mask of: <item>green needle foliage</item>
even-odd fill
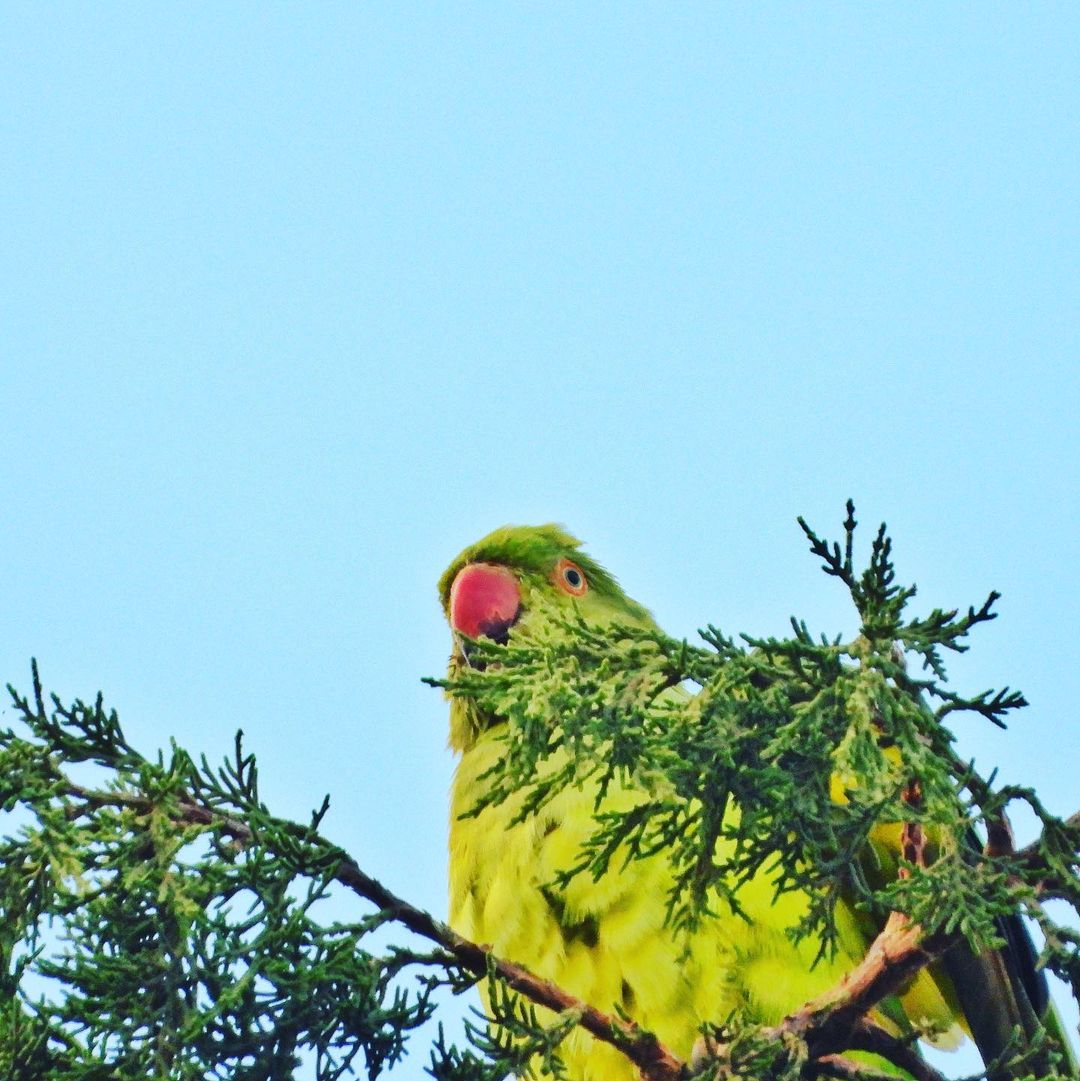
[[[932,935],[960,935],[976,948],[1000,944],[1000,917],[1019,908],[1038,924],[1046,941],[1041,961],[1080,993],[1078,823],[1051,815],[1030,788],[995,786],[955,754],[945,720],[956,711],[974,712],[999,725],[1025,701],[1009,689],[963,697],[946,685],[945,654],[964,651],[972,629],[993,617],[994,593],[978,608],[910,616],[914,588],[896,584],[890,539],[881,527],[862,572],[853,563],[855,519],[850,503],[842,543],[828,544],[800,520],[813,552],[850,593],[861,627],[853,641],[815,637],[796,619],[789,638],[729,637],[710,625],[697,646],[638,629],[563,625],[544,640],[475,643],[476,667],[437,685],[506,720],[506,754],[491,778],[485,805],[524,791],[523,816],[541,807],[568,784],[598,783],[596,825],[575,866],[560,876],[615,874],[627,862],[663,850],[677,872],[668,911],[674,932],[690,929],[724,904],[738,911],[740,886],[761,873],[774,873],[777,891],[808,890],[814,902],[794,936],[817,935],[826,951],[836,942],[836,903],[843,896],[872,922],[901,911]],[[506,987],[496,963],[387,891],[319,833],[327,802],[304,824],[277,819],[260,799],[256,763],[237,737],[233,755],[217,769],[176,745],[152,759],[128,745],[116,715],[101,702],[46,700],[35,665],[30,696],[10,688],[18,723],[0,734],[0,803],[11,825],[0,844],[0,1077],[14,1079],[235,1079],[377,1077],[400,1061],[412,1036],[430,1048],[429,1073],[440,1081],[488,1081],[541,1065],[558,1075],[557,1043],[580,1019],[580,1010],[564,1010],[556,1022]],[[730,1048],[726,1077],[806,1076],[805,1049],[782,1048],[734,1019],[716,1018],[718,1039]],[[417,1032],[436,1014],[438,987],[457,992],[488,975],[495,1023],[469,1024],[465,1048]],[[874,824],[908,822],[921,847],[887,867],[866,843]],[[1016,853],[1009,844],[1004,814],[1016,802],[1031,808],[1044,826],[1038,844]],[[643,796],[628,812],[604,811],[602,796],[615,780],[631,782]],[[354,922],[324,920],[321,902],[343,887],[356,894]]]
[[[0,1076],[13,1079],[288,1078],[305,1052],[319,1080],[353,1076],[358,1060],[372,1076],[401,1057],[407,1034],[430,1017],[433,980],[424,978],[409,993],[394,980],[402,959],[371,954],[361,943],[389,917],[377,912],[351,923],[321,922],[316,911],[330,888],[342,855],[316,833],[326,805],[303,827],[274,819],[259,799],[256,767],[237,739],[234,759],[215,772],[174,745],[168,757],[144,760],[126,743],[115,713],[106,713],[101,702],[45,705],[35,666],[33,700],[12,694],[27,734],[0,733],[0,800],[7,811],[21,805],[30,823],[0,848],[0,953],[10,1008],[0,1023]],[[71,780],[70,766],[93,762],[105,782],[93,791]]]
[[[933,930],[959,919],[975,944],[986,939],[976,931],[1029,895],[998,870],[973,865],[969,849],[938,853],[932,869],[875,893],[857,859],[873,823],[915,821],[938,835],[964,836],[1015,797],[1037,805],[1032,794],[1013,789],[979,805],[966,793],[978,779],[954,754],[943,717],[956,710],[974,710],[1000,725],[1004,714],[1026,703],[1016,692],[984,693],[967,700],[945,689],[941,649],[963,651],[971,628],[993,617],[992,600],[964,615],[936,610],[927,619],[905,620],[903,612],[915,589],[894,586],[889,539],[879,531],[868,569],[857,578],[850,565],[854,521],[848,517],[844,555],[803,526],[828,570],[847,584],[861,619],[861,632],[851,643],[812,638],[804,623],[793,620],[789,639],[727,638],[713,626],[701,633],[707,649],[631,627],[595,631],[586,625],[560,625],[544,643],[500,646],[481,641],[474,648],[484,664],[446,685],[450,693],[476,698],[487,712],[508,718],[507,753],[480,807],[524,791],[522,817],[539,809],[568,783],[599,782],[598,807],[611,782],[635,777],[652,795],[629,812],[597,814],[597,826],[578,865],[563,876],[606,874],[613,862],[666,851],[679,872],[670,902],[674,926],[693,926],[718,901],[737,907],[739,887],[769,867],[779,867],[778,891],[809,890],[819,900],[799,933],[834,938],[833,909],[840,883],[859,892],[866,904],[898,908]],[[970,908],[951,903],[960,866],[973,897]],[[721,835],[737,842],[733,859],[718,864],[713,857]],[[902,650],[922,660],[927,678],[909,676]],[[1061,827],[1059,858],[1068,859],[1076,834]],[[573,751],[568,762],[554,769],[546,764],[561,747]],[[914,776],[921,790],[917,806],[904,792]],[[687,680],[697,686],[692,698],[671,691]],[[835,799],[836,777],[844,784],[844,801]],[[742,810],[736,817],[725,814],[733,804]]]

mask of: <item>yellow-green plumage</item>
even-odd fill
[[[619,864],[595,882],[589,874],[576,875],[562,890],[554,885],[556,874],[574,864],[594,822],[596,789],[567,787],[537,813],[515,824],[521,798],[515,796],[472,817],[463,817],[485,792],[485,775],[506,751],[499,737],[499,719],[481,717],[472,701],[455,696],[451,708],[451,745],[461,756],[453,783],[450,835],[450,922],[456,931],[547,978],[589,1004],[606,1011],[622,1009],[682,1058],[689,1055],[704,1023],[721,1023],[736,1007],[763,1023],[771,1023],[835,984],[864,955],[868,932],[841,905],[839,952],[813,965],[818,944],[806,940],[795,946],[785,932],[801,917],[808,899],[794,892],[775,899],[772,882],[764,876],[748,884],[738,895],[750,923],[723,908],[685,937],[677,938],[664,922],[672,873],[663,854]],[[556,615],[575,615],[600,627],[614,622],[654,626],[647,610],[625,596],[609,574],[578,550],[578,541],[556,527],[504,527],[461,554],[439,582],[442,601],[449,614],[451,588],[458,573],[469,564],[487,564],[512,570],[521,594],[521,609],[512,633],[528,637]],[[621,1054],[577,1029],[563,1044],[562,1057],[574,1081],[633,1081],[637,1072]],[[903,1000],[909,1019],[959,1035],[956,1015],[933,978],[924,973]],[[567,596],[553,578],[556,565],[569,557],[584,573],[590,586],[583,596]],[[604,809],[626,809],[644,796],[633,788],[611,788]],[[459,642],[451,661],[451,674],[466,663]]]
[[[464,753],[455,778],[451,807],[450,872],[450,921],[455,930],[473,940],[490,945],[498,956],[516,960],[584,1001],[610,1012],[617,1005],[679,1055],[688,1057],[703,1023],[722,1021],[737,1006],[763,1022],[778,1022],[785,1013],[833,985],[862,953],[864,939],[849,922],[841,954],[812,968],[816,946],[807,940],[795,948],[783,932],[801,916],[805,899],[789,893],[775,903],[769,882],[752,882],[739,896],[752,925],[726,911],[704,922],[683,946],[665,925],[666,900],[671,883],[668,866],[662,856],[639,860],[594,882],[589,875],[577,875],[562,892],[550,886],[557,872],[573,863],[592,826],[594,791],[567,788],[539,814],[519,825],[510,825],[520,803],[513,798],[473,818],[459,819],[483,792],[482,774],[504,753],[494,732],[486,732]],[[571,1077],[583,1081],[633,1081],[637,1073],[625,1057],[579,1030],[569,1037],[561,1051]],[[635,800],[625,789],[610,796],[605,809],[623,809]]]

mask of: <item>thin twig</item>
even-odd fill
[[[1011,860],[1022,870],[1035,875],[1042,873],[1043,877],[1033,884],[1037,896],[1051,893],[1064,885],[1046,869],[1042,849],[1042,839],[1040,838],[1016,851]],[[1066,831],[1080,836],[1080,810],[1064,820],[1063,825]],[[1074,853],[1073,860],[1074,866],[1080,866],[1080,853]]]
[[[926,1062],[916,1047],[896,1037],[879,1025],[865,1018],[853,1028],[848,1044],[848,1049],[868,1052],[880,1055],[910,1073],[916,1081],[946,1081],[945,1075]]]
[[[838,1054],[829,1054],[821,1057],[817,1060],[816,1065],[820,1073],[830,1077],[838,1078],[842,1081],[896,1081],[895,1075],[889,1074],[869,1068],[846,1057]]]

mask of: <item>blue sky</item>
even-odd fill
[[[298,816],[331,793],[330,832],[391,887],[440,913],[445,909],[446,707],[419,679],[443,670],[448,644],[433,590],[439,571],[462,546],[505,521],[567,523],[675,635],[713,621],[727,630],[780,633],[793,612],[821,631],[850,630],[844,599],[806,552],[794,516],[835,532],[851,495],[867,528],[890,522],[902,577],[918,582],[924,607],[965,605],[1001,589],[1001,617],[952,668],[961,689],[1019,685],[1034,704],[1006,735],[964,721],[960,747],[983,767],[1038,786],[1056,811],[1077,809],[1076,648],[1080,303],[1076,6],[930,5],[191,5],[8,6],[0,49],[0,350],[0,469],[6,508],[0,675],[25,687],[34,654],[50,687],[67,696],[104,690],[138,744],[152,751],[173,736],[191,749],[223,756],[239,726],[259,756],[267,801]]]

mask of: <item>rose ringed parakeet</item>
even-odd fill
[[[469,697],[451,697],[450,745],[460,756],[452,787],[450,836],[450,923],[464,937],[490,946],[497,956],[520,963],[601,1011],[622,1010],[684,1059],[689,1056],[704,1023],[720,1024],[735,1010],[768,1025],[835,985],[864,956],[869,934],[844,905],[838,906],[839,949],[816,962],[818,944],[805,939],[795,945],[786,932],[806,912],[807,896],[792,891],[776,898],[772,880],[764,874],[744,885],[738,896],[746,919],[722,906],[678,940],[665,921],[673,872],[663,853],[614,865],[598,881],[583,873],[556,887],[557,874],[573,866],[593,828],[597,794],[595,785],[568,786],[518,823],[521,799],[513,796],[468,817],[490,782],[490,773],[506,751],[500,735],[506,720],[484,714]],[[650,612],[625,595],[613,577],[581,550],[578,541],[556,525],[499,528],[458,555],[439,581],[440,599],[453,632],[450,676],[468,665],[468,640],[485,637],[501,643],[578,617],[594,628],[613,624],[655,628]],[[965,955],[932,973],[922,972],[892,1009],[893,1017],[936,1028],[945,1047],[973,1031],[984,1057],[1001,1049],[1024,1011],[1042,1013],[1047,1006],[1045,979],[1034,971],[1034,950],[1017,917],[1005,929],[1016,942],[988,958]],[[577,1029],[561,1044],[560,1055],[573,1081],[635,1081],[636,1070],[620,1052]],[[643,797],[629,783],[609,788],[602,805],[604,810],[627,810]]]

